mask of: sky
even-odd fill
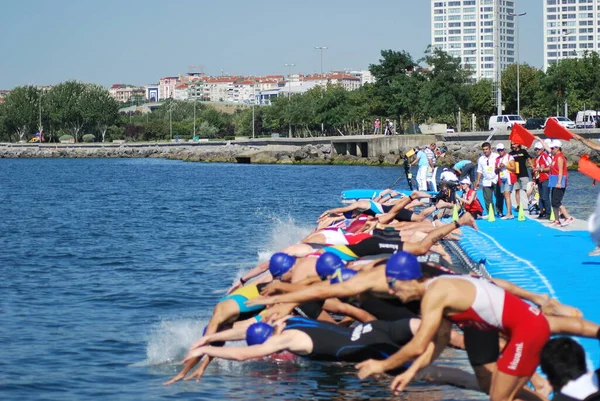
[[[382,49],[405,50],[416,59],[420,59],[431,40],[431,0],[295,0],[21,0],[17,1],[3,0],[1,7],[2,31],[0,35],[0,89],[11,89],[20,85],[53,85],[69,79],[109,86],[116,83],[147,85],[156,83],[162,77],[187,73],[190,66],[203,66],[203,72],[209,75],[260,75],[321,72],[319,45],[329,47],[323,51],[323,70],[367,69],[369,64],[378,63]],[[520,60],[538,68],[543,67],[543,0],[516,0],[516,12],[527,12],[520,20]]]

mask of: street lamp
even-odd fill
[[[291,94],[291,69],[296,65],[293,63],[287,63],[283,65],[287,67],[288,67],[288,114],[290,119],[289,124],[289,133],[288,135],[290,139],[292,137],[291,120],[291,102],[290,98]]]
[[[321,76],[321,80],[323,80],[323,51],[328,49],[328,47],[326,46],[315,46],[315,49],[320,51],[320,58]],[[324,133],[324,123],[321,123],[321,134],[323,137]],[[321,91],[321,97],[323,96]]]
[[[514,17],[516,34],[516,40],[517,44],[516,45],[517,49],[516,50],[517,72],[517,115],[521,116],[520,115],[520,72],[519,49],[519,30],[518,17],[525,16],[526,12],[521,13],[508,13],[508,15]]]
[[[255,136],[255,109],[256,99],[255,82],[253,82],[252,87],[253,92],[252,101],[252,137],[254,140]]]
[[[561,39],[561,44],[566,41],[566,38],[570,35],[574,33],[574,31],[570,31],[566,29],[564,29],[561,35],[562,41]],[[568,111],[568,105],[566,93],[566,84],[565,82],[565,86],[564,97],[565,97],[564,101],[564,116],[567,117]],[[567,46],[567,56],[568,58],[569,51]],[[562,52],[562,48],[561,50],[559,46],[559,52]]]

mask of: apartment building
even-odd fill
[[[145,88],[138,87],[130,85],[122,84],[115,84],[110,88],[108,90],[109,93],[116,101],[124,103],[132,100],[132,98],[144,98],[146,94]]]
[[[515,63],[515,31],[514,18],[516,0],[457,0],[449,1],[431,0],[431,45],[461,59],[463,66],[473,71],[473,79],[496,79],[498,65],[501,71],[510,64]]]
[[[600,0],[544,0],[544,70],[551,64],[566,58],[580,57],[587,51],[600,51]]]

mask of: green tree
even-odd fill
[[[17,141],[24,140],[26,136],[32,134],[35,130],[39,123],[39,105],[41,93],[39,89],[33,86],[20,86],[12,90],[6,97],[3,104],[4,112],[4,126],[9,135],[9,139]]]
[[[86,124],[86,116],[82,107],[82,99],[87,88],[87,84],[72,80],[58,84],[48,91],[47,96],[48,100],[46,103],[49,109],[50,119],[52,125],[69,131],[77,143],[79,141],[79,137]]]
[[[468,114],[473,114],[476,116],[477,126],[478,129],[487,130],[489,117],[495,113],[494,104],[492,97],[493,84],[491,80],[487,79],[483,79],[468,86],[468,93],[469,101],[467,107]]]
[[[542,89],[542,81],[544,77],[544,72],[526,64],[519,64],[519,89],[520,109],[521,115],[525,118],[544,114],[543,109],[540,104],[540,99],[538,94]],[[502,72],[502,94],[506,114],[517,114],[517,64],[511,64]]]

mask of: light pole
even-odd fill
[[[171,142],[173,138],[172,133],[172,104],[170,101],[169,108],[169,122],[170,132],[170,136]]]
[[[291,94],[291,68],[295,66],[295,64],[293,63],[287,63],[283,65],[287,67],[288,67],[288,107],[289,127],[289,131],[288,135],[290,139],[292,137],[291,120],[291,102],[290,98]]]
[[[328,47],[326,46],[315,46],[315,49],[320,51],[320,62],[321,76],[321,80],[323,80],[323,51],[328,49]],[[321,125],[322,137],[324,134],[324,125],[322,122]]]
[[[255,136],[255,109],[256,99],[255,82],[253,82],[252,87],[253,92],[252,103],[252,137],[254,140]]]
[[[196,137],[196,108],[197,90],[195,86],[194,87],[194,95],[193,120],[193,139],[197,138]]]
[[[526,15],[526,11],[522,13],[508,13],[508,15],[514,17],[516,33],[516,45],[517,49],[516,50],[517,72],[517,115],[521,116],[520,115],[520,72],[519,49],[519,27],[518,18]]]
[[[567,117],[568,111],[568,106],[566,90],[566,83],[565,81],[564,100],[564,116]],[[561,44],[566,41],[566,38],[570,35],[574,33],[573,31],[569,31],[565,29],[562,34],[561,37],[562,37]],[[567,47],[567,56],[568,58],[569,51]],[[559,52],[562,52],[562,49],[558,48]]]

